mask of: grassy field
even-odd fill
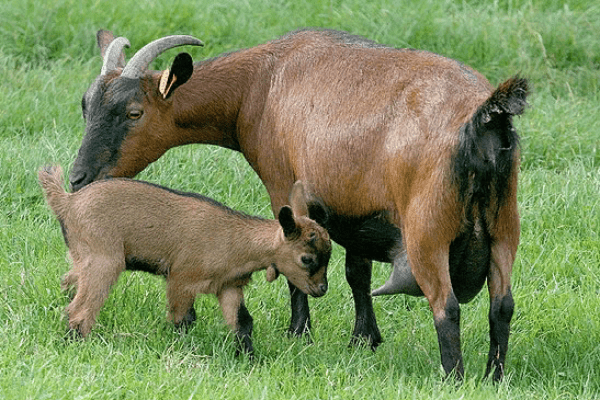
[[[327,399],[455,399],[600,399],[600,75],[600,7],[596,2],[580,0],[416,1],[232,0],[83,2],[78,0],[48,0],[44,6],[32,0],[3,0],[0,16],[0,352],[0,399]],[[485,290],[471,303],[462,307],[462,332],[466,377],[462,386],[444,383],[432,317],[426,300],[399,296],[376,298],[374,302],[384,342],[375,353],[363,348],[348,348],[354,317],[350,290],[344,279],[343,252],[336,246],[330,267],[330,290],[324,298],[310,300],[313,322],[312,343],[284,335],[290,315],[287,285],[282,278],[269,286],[260,272],[246,290],[247,305],[255,320],[254,341],[257,359],[234,358],[233,342],[214,298],[207,296],[197,298],[198,321],[188,333],[181,334],[167,322],[163,280],[144,274],[124,274],[110,296],[88,341],[69,343],[64,340],[66,295],[59,290],[59,278],[69,269],[59,225],[45,205],[34,174],[39,166],[52,162],[71,168],[84,130],[80,107],[81,95],[100,70],[101,60],[95,46],[95,30],[105,27],[131,39],[130,55],[150,40],[172,33],[194,34],[207,44],[203,49],[188,49],[196,60],[269,40],[303,25],[347,30],[393,46],[427,49],[454,58],[479,70],[495,85],[517,73],[529,78],[534,86],[528,111],[515,122],[522,137],[523,159],[519,197],[522,220],[521,244],[514,268],[513,289],[516,305],[504,382],[497,386],[481,381],[488,349],[488,297]],[[193,145],[172,150],[138,177],[175,188],[200,192],[248,213],[271,216],[267,192],[240,154],[218,148]],[[391,267],[380,263],[374,267],[374,287],[385,281]],[[162,55],[153,68],[167,67],[177,50]]]

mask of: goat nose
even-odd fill
[[[323,295],[327,292],[328,288],[328,284],[327,283],[323,283],[318,286],[321,293],[321,295]]]
[[[78,172],[73,171],[70,175],[69,178],[71,189],[74,192],[78,190],[82,187],[87,183],[87,175],[86,173],[82,171],[78,171]]]

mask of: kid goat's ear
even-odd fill
[[[278,219],[281,226],[282,226],[285,237],[289,240],[292,240],[296,238],[300,235],[300,228],[296,224],[293,213],[292,209],[288,206],[283,206],[279,213]]]

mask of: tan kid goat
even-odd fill
[[[65,193],[61,167],[40,169],[38,177],[49,204],[60,222],[74,267],[63,279],[63,288],[76,287],[76,295],[67,308],[70,329],[85,337],[90,331],[111,287],[124,270],[142,270],[166,277],[170,319],[178,326],[195,320],[194,300],[197,293],[211,293],[216,295],[227,323],[235,332],[242,350],[252,353],[252,318],[244,304],[243,287],[248,284],[253,272],[267,269],[267,281],[273,281],[281,272],[302,291],[315,297],[325,295],[327,288],[326,272],[331,250],[328,232],[308,217],[303,185],[297,181],[290,197],[291,207],[285,205],[279,213],[278,221],[251,216],[235,211],[209,198],[197,194],[179,192],[144,182],[125,179],[116,179],[94,183],[75,193]]]
[[[149,71],[150,62],[169,47],[202,44],[190,36],[167,36],[147,44],[126,63],[123,50],[130,42],[107,31],[98,31],[97,39],[104,62],[100,73],[83,96],[82,109],[87,128],[70,175],[73,191],[104,177],[133,177],[171,148],[191,143],[213,144],[241,152],[268,190],[274,216],[285,203],[295,181],[301,180],[310,190],[309,212],[346,251],[345,273],[352,292],[356,313],[351,343],[365,342],[375,349],[382,341],[373,306],[371,288],[372,260],[391,263],[394,271],[388,283],[372,295],[400,293],[425,296],[431,305],[444,371],[464,375],[460,333],[460,304],[473,299],[487,281],[490,299],[489,327],[490,343],[486,372],[498,380],[502,378],[514,305],[511,290],[511,273],[519,241],[520,227],[517,206],[517,186],[520,157],[519,138],[511,120],[525,111],[528,82],[516,76],[494,87],[480,73],[459,62],[427,51],[391,48],[346,32],[312,29],[292,32],[272,41],[195,63],[187,52],[177,55],[168,71]],[[311,323],[307,296],[290,282],[292,314],[289,330],[299,335],[309,330]]]

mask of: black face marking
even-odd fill
[[[74,164],[70,179],[73,190],[77,190],[94,180],[103,170],[107,170],[115,166],[120,156],[120,149],[127,135],[137,120],[128,113],[128,104],[143,102],[143,96],[140,79],[117,78],[107,83],[99,77],[82,98],[82,110],[86,123],[86,132],[79,150],[77,159]]]
[[[309,271],[309,276],[313,276],[319,272],[321,268],[328,265],[330,254],[329,252],[317,252],[313,254],[306,254],[301,257],[302,262],[304,267]]]

